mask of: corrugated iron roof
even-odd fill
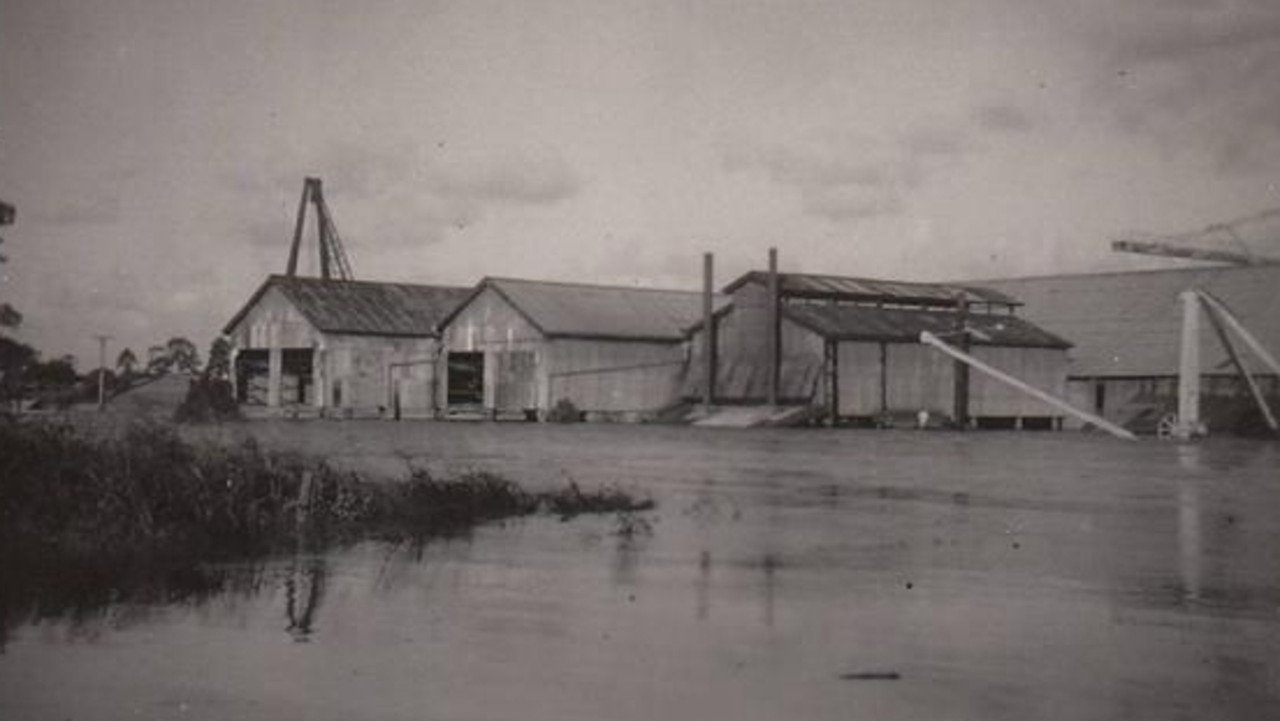
[[[841,276],[792,273],[779,273],[779,291],[784,296],[822,298],[864,301],[881,301],[922,305],[952,305],[961,293],[971,303],[989,303],[1010,306],[1020,305],[1017,299],[1000,291],[974,285],[889,281]],[[750,271],[725,287],[724,293],[732,293],[746,283],[767,284],[768,275],[767,271]]]
[[[245,306],[225,327],[224,332],[229,333],[268,288],[277,287],[314,327],[321,332],[372,335],[427,337],[436,335],[436,325],[472,292],[470,288],[362,281],[349,281],[303,277],[271,275]]]
[[[957,313],[949,311],[891,308],[859,305],[809,304],[784,304],[782,315],[832,340],[917,343],[922,331],[928,331],[945,339],[956,330]],[[973,333],[972,344],[1013,347],[1069,348],[1071,343],[1017,316],[1002,314],[970,313],[966,325]]]
[[[492,287],[547,336],[610,339],[676,341],[684,339],[683,330],[702,317],[702,294],[697,292],[496,278],[486,278],[479,288]],[[716,296],[714,301],[717,309],[729,301],[724,296]]]
[[[1210,292],[1226,304],[1273,354],[1280,353],[1280,266],[1206,267],[1169,270],[1058,276],[990,281],[982,283],[1019,296],[1025,303],[1021,314],[1047,329],[1074,341],[1068,374],[1079,377],[1140,377],[1176,375],[1179,364],[1182,312],[1179,293],[1196,286]],[[1205,373],[1235,373],[1207,319],[1201,319],[1201,367]],[[1247,366],[1256,371],[1264,370],[1242,350]]]

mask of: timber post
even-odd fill
[[[953,362],[954,387],[953,408],[953,417],[957,428],[963,430],[967,428],[969,423],[970,377],[969,366],[964,362],[956,358]],[[956,335],[958,348],[967,355],[971,352],[971,341],[968,329],[969,312],[967,299],[962,290],[956,297]]]
[[[781,350],[779,281],[777,269],[777,249],[772,247],[768,250],[768,307],[767,352],[768,356],[767,397],[766,401],[769,406],[777,406],[779,401],[779,391],[781,372]]]
[[[706,252],[703,258],[703,329],[704,339],[703,344],[704,380],[705,384],[703,396],[704,409],[709,412],[714,403],[717,359],[716,354],[717,339],[714,318],[714,258],[712,253]]]
[[[1178,383],[1178,400],[1177,421],[1174,430],[1176,437],[1185,440],[1200,434],[1200,394],[1199,323],[1200,301],[1198,294],[1192,289],[1181,293],[1179,297],[1183,306],[1183,316]]]

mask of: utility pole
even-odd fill
[[[93,336],[98,340],[99,346],[98,394],[98,409],[101,413],[105,408],[105,389],[106,357],[106,348],[107,342],[113,336],[100,334]]]

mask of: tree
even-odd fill
[[[17,327],[22,323],[23,315],[7,303],[0,302],[0,327]]]
[[[22,314],[7,303],[0,302],[0,328],[9,327],[18,327],[22,321]],[[14,221],[16,213],[14,206],[0,200],[0,225],[11,225]],[[0,253],[0,264],[7,263],[7,257]],[[0,245],[4,242],[4,238],[0,238]]]
[[[34,363],[30,370],[30,377],[42,390],[67,388],[75,385],[78,381],[79,377],[75,369],[76,361],[75,356],[66,355],[41,363]]]
[[[183,337],[172,337],[166,344],[165,348],[173,367],[180,371],[191,373],[198,371],[200,367],[200,362],[196,346],[189,340]]]
[[[148,350],[147,373],[150,375],[161,375],[167,373],[172,369],[173,363],[166,347],[162,345],[153,345]]]
[[[123,378],[127,378],[133,375],[138,364],[138,359],[130,348],[126,347],[118,354],[116,361],[116,371],[117,375]]]
[[[230,364],[231,346],[230,340],[223,335],[214,339],[210,345],[205,373],[206,377],[215,380],[226,380],[230,378],[231,372]]]
[[[0,400],[9,401],[20,401],[31,369],[38,361],[38,354],[35,349],[23,343],[4,336],[0,336]]]

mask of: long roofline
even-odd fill
[[[779,272],[778,276],[784,283],[787,278],[805,278],[871,284],[914,286],[937,289],[956,288],[976,297],[974,302],[1013,307],[1023,306],[1022,302],[998,291],[982,288],[979,282],[934,282],[889,280],[865,277],[795,272]],[[783,290],[782,293],[787,296],[801,298],[841,298],[855,300],[888,300],[902,303],[939,306],[955,305],[935,296],[923,295],[888,295],[880,293],[867,293],[832,290]],[[730,294],[748,283],[761,280],[767,276],[768,271],[750,270],[722,288],[721,293]],[[999,299],[983,298],[982,290],[1003,296]]]
[[[694,296],[702,295],[700,291],[676,289],[651,288],[562,281],[548,281],[495,276],[487,276],[478,282],[470,294],[436,324],[436,334],[441,335],[442,329],[446,326],[486,289],[491,288],[527,322],[536,330],[547,338],[576,339],[586,340],[595,339],[644,342],[678,342],[687,336],[682,329],[678,335],[655,337],[643,337],[618,335],[603,333],[576,333],[550,332],[526,311],[500,287],[502,283],[517,283],[603,290],[617,290],[640,291],[671,294],[676,293]]]
[[[421,283],[413,283],[390,281],[355,280],[345,279],[329,279],[301,276],[291,276],[274,273],[268,275],[237,313],[223,326],[222,335],[229,335],[273,284],[285,280],[296,279],[326,283],[360,285],[384,286],[388,285],[427,288],[451,288],[462,289],[464,286],[439,286]],[[440,324],[435,324],[429,334],[397,332],[341,331],[345,335],[358,335],[399,337],[432,338],[439,337]],[[315,326],[314,319],[307,318],[308,322]],[[316,331],[325,332],[317,326]]]
[[[980,286],[985,283],[1003,283],[1010,282],[1114,276],[1148,275],[1256,270],[1262,268],[1275,269],[1280,263],[1260,263],[1251,265],[1220,264],[1170,268],[1148,268],[1125,270],[1084,271],[1061,273],[1052,273],[1018,276],[984,278],[971,280],[956,281],[956,285],[962,283]],[[1198,262],[1184,259],[1182,262]]]

